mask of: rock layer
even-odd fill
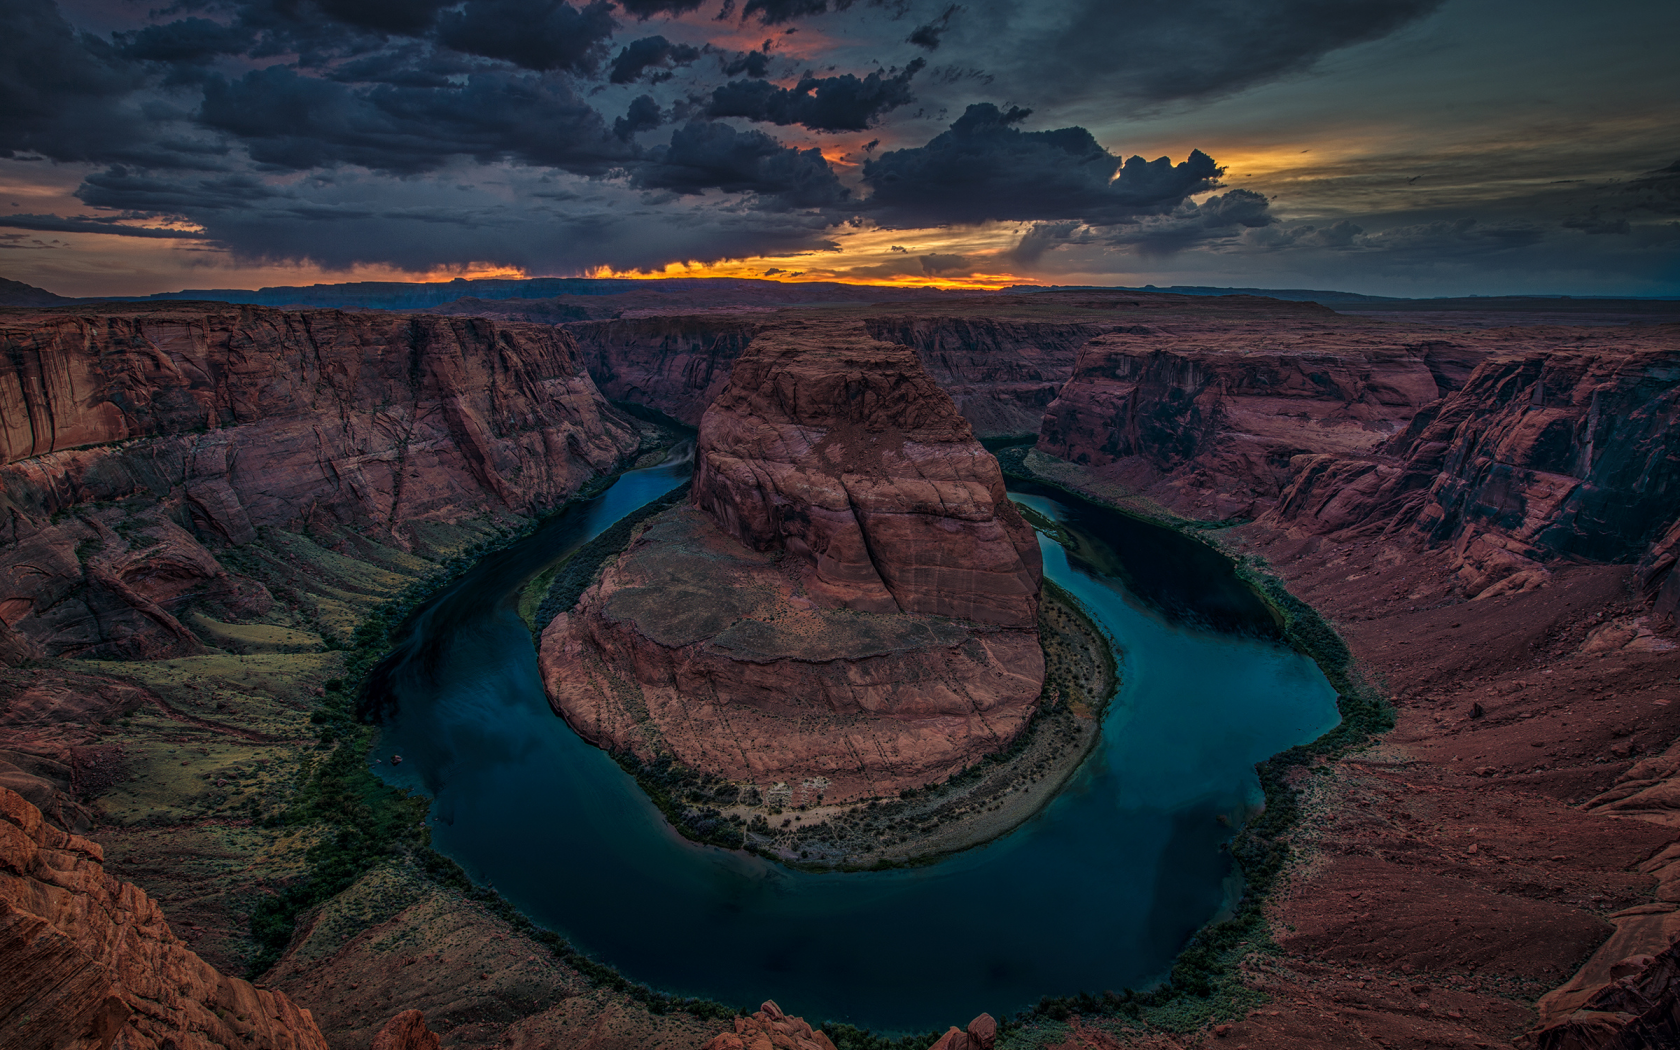
[[[1409,534],[1431,547],[1450,547],[1466,597],[1483,598],[1544,583],[1547,564],[1562,559],[1643,564],[1644,584],[1664,615],[1672,615],[1680,490],[1680,349],[1672,338],[1618,335],[1593,348],[1555,347],[1503,353],[1484,362],[1460,389],[1419,414],[1405,431],[1367,456],[1304,456],[1291,465],[1296,475],[1279,503],[1276,517],[1295,529],[1324,535]]]
[[[1036,620],[1041,564],[1035,536],[1007,498],[997,461],[974,440],[971,428],[907,348],[873,341],[857,330],[814,327],[762,334],[737,363],[730,383],[703,418],[697,451],[694,499],[728,533],[755,550],[787,551],[809,568],[804,583],[819,604],[862,611],[924,613],[1030,629]]]
[[[1103,324],[1072,322],[1046,322],[975,316],[899,315],[866,318],[867,331],[876,339],[912,347],[934,380],[947,392],[978,435],[985,437],[1031,434],[1038,432],[1044,412],[1072,374],[1079,348],[1106,329]]]
[[[231,577],[208,549],[249,544],[265,526],[301,530],[345,526],[409,548],[432,523],[531,513],[554,505],[638,446],[637,428],[608,407],[582,367],[569,338],[553,329],[456,318],[371,315],[206,305],[66,313],[0,312],[0,457],[7,516],[0,524],[0,646],[36,654],[155,656],[194,652],[198,643],[179,618],[188,604],[208,601],[212,615],[260,614],[270,599],[260,586]]]
[[[875,343],[858,330],[802,329],[759,336],[701,425],[694,503],[659,515],[569,614],[558,616],[543,633],[540,661],[551,703],[588,740],[650,762],[664,756],[705,772],[836,801],[885,795],[945,778],[1008,742],[1025,726],[1038,700],[1044,671],[1035,622],[1041,569],[1035,537],[1008,502],[997,466],[907,348]]]
[[[574,336],[593,379],[606,397],[650,408],[690,426],[697,426],[706,408],[727,383],[736,358],[768,323],[752,317],[702,315],[642,318],[578,323],[566,328]]]
[[[1272,505],[1291,481],[1291,460],[1305,453],[1364,453],[1405,429],[1423,407],[1437,400],[1480,354],[1472,348],[1439,340],[1403,343],[1390,331],[1362,323],[1284,316],[1262,325],[1260,318],[1228,322],[1156,322],[1101,336],[1082,348],[1072,377],[1045,413],[1037,449],[1052,456],[1099,469],[1100,473],[1187,515],[1213,518],[1252,517]]]
[[[5,1044],[100,1050],[117,1045],[129,1050],[200,1050],[236,1046],[274,1050],[326,1050],[326,1044],[310,1014],[286,996],[219,973],[177,940],[154,902],[145,893],[104,873],[100,846],[45,824],[39,811],[10,790],[0,787],[0,1026]]]

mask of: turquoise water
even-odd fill
[[[604,497],[569,512],[520,546],[490,558],[415,619],[414,642],[387,669],[390,709],[379,753],[403,753],[404,765],[377,767],[394,781],[434,796],[434,844],[532,917],[635,980],[673,992],[753,1005],[768,997],[813,1021],[838,1020],[891,1032],[942,1028],[987,1011],[1001,1017],[1048,995],[1145,986],[1162,976],[1189,935],[1230,903],[1237,888],[1224,842],[1260,796],[1253,764],[1335,725],[1335,694],[1311,662],[1269,638],[1265,611],[1206,547],[1067,497],[1023,490],[1015,498],[1065,523],[1074,554],[1042,536],[1046,575],[1076,595],[1117,643],[1123,687],[1108,711],[1100,746],[1057,799],[1012,835],[926,868],[882,873],[810,874],[682,840],[610,757],[579,740],[545,703],[529,634],[512,607],[520,582],[630,510],[682,483],[689,468],[679,465],[628,473]]]

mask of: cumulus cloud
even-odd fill
[[[770,41],[766,41],[764,49],[744,52],[725,60],[722,65],[725,76],[737,77],[743,74],[752,78],[763,78],[768,74],[769,57],[768,50]]]
[[[687,45],[673,44],[661,36],[656,35],[634,41],[621,50],[611,64],[609,78],[613,84],[628,84],[640,79],[651,69],[656,71],[651,78],[656,81],[670,77],[669,72],[661,72],[677,66],[690,64],[700,57],[700,49]]]
[[[1093,225],[1110,225],[1173,209],[1192,194],[1211,188],[1222,171],[1211,158],[1197,150],[1176,166],[1166,157],[1150,162],[1136,155],[1126,160],[1108,152],[1082,127],[1025,133],[1014,126],[1031,114],[1018,108],[1005,112],[990,104],[977,104],[925,146],[891,151],[863,163],[863,180],[873,192],[866,209],[881,221],[898,225],[974,223],[990,220],[1074,220]]]
[[[698,194],[708,189],[757,194],[770,206],[795,209],[830,208],[844,204],[850,196],[817,148],[802,150],[784,146],[766,133],[754,130],[740,132],[725,123],[691,121],[674,132],[669,146],[651,151],[649,159],[634,170],[633,183],[644,188],[670,190],[680,194]]]
[[[925,61],[917,58],[900,72],[888,74],[878,70],[861,79],[851,74],[822,78],[806,76],[792,90],[761,80],[733,81],[714,90],[707,112],[711,117],[738,117],[781,125],[799,124],[816,131],[861,131],[873,126],[884,113],[913,101],[909,81],[925,66]]]
[[[656,101],[650,95],[640,95],[631,102],[625,116],[616,119],[614,123],[614,135],[622,140],[628,140],[639,132],[656,128],[662,123],[661,111]]]

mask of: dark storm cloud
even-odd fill
[[[816,16],[832,11],[840,12],[850,10],[855,0],[746,0],[741,10],[741,22],[756,17],[761,25],[774,25]],[[907,13],[911,0],[868,0],[868,6],[888,8],[894,19],[901,18]],[[720,21],[732,18],[737,0],[725,0],[717,17]]]
[[[640,79],[649,69],[658,71],[692,63],[701,56],[700,49],[687,45],[673,44],[661,36],[656,35],[634,41],[622,49],[611,64],[609,79],[613,84],[628,84]],[[670,74],[657,72],[652,76],[655,81],[669,78]]]
[[[615,136],[622,140],[628,140],[637,133],[658,127],[662,121],[661,111],[657,103],[650,95],[640,95],[630,103],[626,115],[615,120],[613,129]]]
[[[745,52],[723,62],[722,68],[725,75],[733,77],[743,74],[752,78],[762,78],[767,75],[769,60],[767,40],[765,50],[756,50]]]
[[[737,201],[640,201],[643,195],[623,185],[570,178],[515,175],[515,200],[502,191],[479,191],[450,176],[391,179],[350,172],[274,186],[228,179],[178,178],[115,169],[90,180],[83,198],[98,205],[142,204],[200,225],[209,244],[244,260],[307,261],[332,269],[377,262],[420,272],[465,260],[481,260],[551,273],[566,273],[604,264],[622,269],[662,267],[674,259],[709,261],[783,251],[810,251],[834,247],[826,232],[833,219],[823,214],[741,208]]]
[[[165,229],[156,229],[119,225],[117,219],[81,216],[71,217],[29,214],[0,215],[0,226],[46,232],[89,233],[113,234],[132,237],[160,239],[201,239],[200,233]]]
[[[114,209],[126,212],[184,217],[210,210],[237,209],[261,203],[279,196],[280,192],[249,175],[195,176],[167,176],[131,170],[119,164],[103,171],[89,175],[75,195],[89,206]]]
[[[1263,194],[1240,188],[1206,198],[1203,202],[1183,201],[1168,214],[1148,218],[1106,238],[1110,244],[1131,246],[1140,254],[1148,256],[1166,256],[1207,241],[1232,238],[1246,230],[1258,230],[1272,226],[1277,221],[1270,213],[1268,200]]]
[[[242,54],[255,43],[255,33],[247,27],[238,25],[225,26],[207,19],[194,17],[119,35],[121,54],[127,58],[164,63],[199,63],[223,55]]]
[[[1011,249],[1004,253],[1004,258],[1017,265],[1028,268],[1036,267],[1046,252],[1072,244],[1082,244],[1091,242],[1089,229],[1079,221],[1049,223],[1034,223],[1022,236],[1021,240]]]
[[[705,0],[618,0],[619,6],[629,15],[643,22],[658,15],[673,16],[696,10],[704,4]]]
[[[862,131],[872,126],[882,114],[913,101],[909,81],[926,65],[924,60],[916,59],[900,72],[887,76],[878,70],[861,79],[851,74],[822,78],[806,76],[791,90],[760,80],[734,81],[715,89],[707,112],[711,117],[738,117],[781,125],[799,124],[816,131]]]
[[[141,72],[106,43],[74,30],[50,0],[9,0],[4,30],[0,35],[0,157],[33,152],[62,161],[101,160],[121,155],[141,142],[146,131],[137,113],[124,112],[121,100],[142,83]]]
[[[917,257],[923,273],[931,276],[973,273],[973,266],[965,256],[946,253],[931,253]]]
[[[1124,161],[1101,147],[1086,129],[1075,127],[1027,133],[1012,126],[1030,115],[1019,108],[1006,113],[989,104],[977,104],[926,146],[891,151],[863,163],[863,179],[873,192],[866,209],[881,221],[898,225],[974,223],[990,220],[1074,220],[1093,225],[1112,225],[1171,210],[1190,195],[1212,187],[1222,170],[1200,150],[1176,166],[1164,157],[1150,163],[1137,155]]]
[[[828,208],[844,204],[850,196],[818,150],[786,147],[767,134],[754,130],[739,132],[727,124],[693,121],[674,131],[670,145],[651,152],[649,161],[635,169],[632,182],[640,187],[692,194],[715,188],[734,193],[755,193],[782,208]]]
[[[941,15],[928,23],[918,27],[911,33],[906,42],[931,51],[940,47],[941,35],[948,29],[953,16],[962,9],[957,4],[950,4],[944,10]]]
[[[1134,0],[1124,4],[1106,0],[1080,0],[1048,29],[1018,29],[999,41],[998,65],[1015,65],[1013,81],[1020,93],[1046,102],[1093,96],[1163,102],[1227,94],[1306,69],[1330,51],[1382,37],[1437,10],[1444,0]]]
[[[463,85],[436,88],[383,85],[360,89],[298,74],[284,67],[269,67],[231,81],[208,79],[199,118],[206,126],[238,136],[256,162],[296,171],[349,163],[381,171],[410,174],[436,168],[453,156],[468,156],[484,162],[507,159],[577,171],[599,172],[631,156],[624,145],[610,134],[601,115],[575,96],[564,82],[551,78],[491,72],[473,73]]]
[[[539,71],[562,70],[589,72],[596,68],[616,27],[611,5],[602,0],[586,5],[581,11],[559,0],[469,0],[459,12],[446,13],[439,19],[437,40],[444,45],[465,53],[509,61],[523,68]]]
[[[440,9],[452,5],[455,0],[315,0],[314,6],[329,18],[339,22],[375,31],[413,35],[429,27]],[[300,19],[308,17],[305,8],[310,5],[292,0],[276,0],[274,6],[282,11],[295,12]]]

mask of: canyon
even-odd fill
[[[1277,949],[1243,955],[1235,972],[1251,1003],[1193,1030],[1153,1030],[1095,1005],[1006,1026],[1007,1045],[1481,1046],[1521,1039],[1540,1050],[1663,1044],[1680,1024],[1672,938],[1680,926],[1676,827],[1680,585],[1680,334],[1674,326],[1404,324],[1261,298],[1074,292],[629,317],[567,324],[177,303],[0,311],[0,423],[7,516],[0,538],[0,763],[11,922],[98,992],[51,1013],[58,1036],[106,1046],[162,973],[190,975],[184,999],[147,1023],[226,1045],[217,1004],[274,1046],[460,1045],[691,1045],[816,1040],[815,1029],[775,1012],[728,1022],[660,1007],[597,979],[491,904],[408,864],[381,862],[300,916],[279,960],[254,986],[226,975],[254,958],[250,914],[306,870],[309,845],[342,824],[270,825],[323,762],[314,714],[341,695],[345,641],[371,613],[479,544],[524,524],[657,445],[659,417],[700,428],[694,501],[654,519],[542,638],[542,665],[558,708],[589,739],[772,786],[859,798],[945,777],[1017,732],[1038,696],[1036,553],[977,437],[1034,435],[1009,468],[1205,538],[1325,613],[1394,706],[1397,726],[1378,740],[1291,776],[1304,815],[1284,840],[1294,858],[1288,888],[1267,903]],[[120,898],[151,951],[145,972],[105,956],[89,906],[21,903]],[[732,752],[685,726],[701,679],[754,719]],[[846,767],[815,757],[866,724],[881,750]],[[787,694],[846,714],[816,729],[788,725]],[[848,666],[829,678],[807,658],[820,649]],[[917,676],[939,688],[896,692],[887,683]],[[700,579],[689,604],[661,600]]]

